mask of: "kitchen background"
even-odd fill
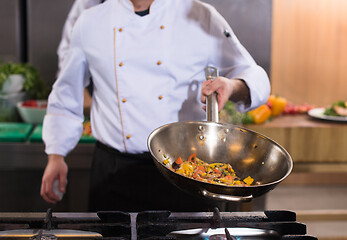
[[[57,70],[57,56],[56,51],[60,40],[64,22],[74,0],[0,0],[0,61],[27,62],[38,68],[41,76],[50,87],[54,83]],[[4,151],[9,152],[0,164],[5,168],[11,168],[12,171],[5,171],[2,176],[4,185],[1,189],[0,197],[3,193],[6,197],[0,198],[0,211],[25,211],[43,209],[47,207],[40,198],[39,194],[40,178],[42,174],[42,168],[46,161],[41,144],[31,144],[30,149],[26,146],[9,144]],[[225,17],[233,27],[235,32],[257,61],[270,73],[272,0],[233,0],[231,5],[229,0],[209,0]],[[74,196],[86,196],[86,190],[88,186],[88,175],[86,174],[89,164],[92,148],[82,145],[75,150],[77,157],[69,156],[71,160],[70,169],[70,178],[74,178],[69,186],[72,193],[71,199],[61,203],[61,209],[81,211],[86,209],[86,204]],[[26,201],[19,200],[22,191],[27,191],[31,194],[24,193]],[[5,179],[9,179],[10,176],[12,185],[5,184]],[[33,176],[30,183],[25,180],[29,175]],[[80,151],[85,151],[85,157]],[[38,154],[31,153],[38,151]],[[75,161],[77,166],[74,166]]]
[[[336,100],[347,100],[347,14],[347,1],[341,0],[204,0],[215,6],[227,20],[240,40],[256,60],[269,73],[273,93],[283,96],[290,101],[297,104],[309,103],[318,106],[327,106]],[[315,121],[305,115],[275,120],[267,124],[249,127],[274,139],[287,149],[294,161],[294,170],[290,177],[277,188],[266,196],[265,207],[271,209],[290,209],[302,211],[302,220],[328,225],[337,221],[346,225],[347,193],[347,128],[346,124]],[[60,39],[63,25],[73,0],[0,0],[0,61],[28,62],[37,67],[42,77],[49,87],[54,83],[57,69],[57,57],[56,52]],[[43,211],[51,206],[43,202],[39,195],[42,172],[46,162],[42,144],[25,143],[21,144],[0,143],[0,211]],[[87,198],[88,180],[88,172],[92,150],[92,144],[80,144],[67,158],[70,168],[68,191],[62,202],[53,207],[58,211],[86,211],[88,204],[82,200]],[[326,219],[331,219],[327,224]]]

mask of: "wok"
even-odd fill
[[[262,195],[273,189],[291,173],[293,167],[293,163],[291,157],[285,149],[277,143],[269,138],[257,132],[238,126],[231,124],[218,123],[218,115],[215,96],[207,100],[207,119],[211,121],[176,122],[162,126],[156,129],[149,135],[147,145],[155,164],[161,173],[173,184],[184,191],[217,200],[232,201],[239,202],[252,200],[254,198]],[[243,179],[249,176],[253,177],[256,184],[249,186],[228,186],[204,182],[181,175],[171,170],[162,162],[168,158],[171,165],[179,156],[183,159],[187,159],[192,153],[196,153],[196,156],[207,163],[229,163],[235,171],[236,175]]]

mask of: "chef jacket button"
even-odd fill
[[[118,31],[121,32],[124,30],[121,28],[119,28]]]
[[[132,138],[131,137],[131,135],[129,134],[125,137],[128,139]]]
[[[127,101],[124,97],[122,100],[123,103],[127,102]]]
[[[159,60],[157,63],[158,66],[162,64],[161,60],[160,62]]]
[[[162,24],[160,27],[160,29],[164,29],[165,28]]]
[[[121,63],[120,61],[119,66],[122,67],[123,65],[122,61]]]
[[[163,98],[163,96],[161,95],[157,98],[160,100],[164,99]]]

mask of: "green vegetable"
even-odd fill
[[[248,113],[241,113],[236,110],[234,102],[228,101],[222,110],[219,115],[220,117],[221,122],[227,123],[231,123],[237,125],[246,124],[250,124],[254,123],[252,116]]]
[[[337,101],[333,103],[330,107],[325,109],[324,114],[324,115],[333,116],[339,116],[336,112],[334,108],[336,106],[341,106],[339,107],[347,108],[346,103],[345,101]]]
[[[3,84],[7,79],[9,75],[14,74],[18,74],[22,75],[25,79],[24,86],[24,91],[29,93],[31,99],[47,99],[49,92],[49,90],[45,84],[45,82],[41,79],[39,75],[38,70],[31,65],[27,63],[16,63],[8,62],[0,65],[0,89],[2,89]]]

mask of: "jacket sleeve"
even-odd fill
[[[74,25],[79,17],[85,9],[87,9],[99,4],[101,0],[75,0],[71,8],[65,21],[62,33],[62,36],[57,50],[58,60],[58,70],[57,74],[58,76],[63,66],[64,61],[70,45],[72,32]],[[87,79],[90,76],[86,76]]]
[[[66,56],[66,62],[63,67],[56,82],[54,84],[48,99],[47,113],[44,119],[43,126],[43,140],[45,144],[45,150],[47,154],[57,154],[65,156],[76,146],[81,136],[83,128],[82,124],[84,119],[83,110],[83,89],[88,84],[85,77],[88,67],[81,40],[81,28],[83,20],[81,16],[75,25],[71,40],[71,44]]]
[[[270,81],[264,69],[257,64],[249,53],[239,41],[229,25],[223,17],[213,8],[211,8],[211,12],[209,30],[213,40],[213,45],[212,52],[210,54],[212,64],[217,66],[220,70],[220,75],[232,79],[242,79],[247,85],[250,91],[251,101],[251,106],[246,106],[242,101],[236,104],[238,110],[242,112],[251,110],[267,102],[270,92]]]

